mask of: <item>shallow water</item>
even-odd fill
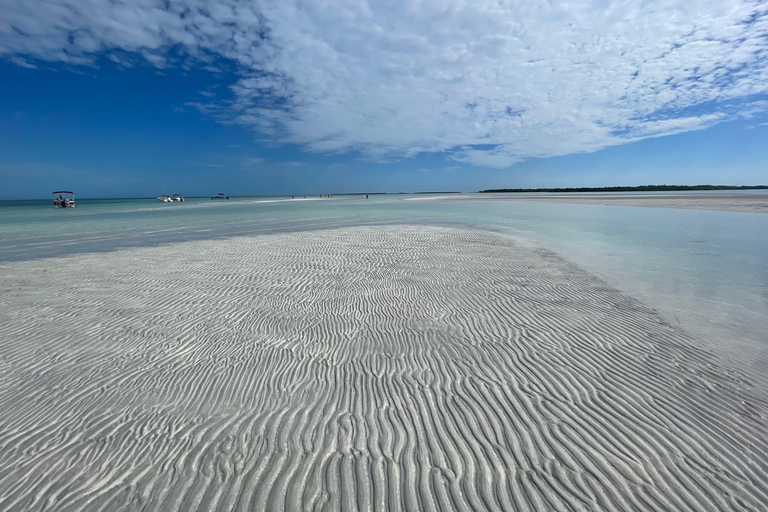
[[[18,260],[203,239],[359,225],[401,223],[461,225],[529,238],[555,251],[567,259],[596,274],[623,291],[664,312],[674,322],[703,335],[714,344],[724,344],[724,337],[734,342],[734,352],[765,342],[768,329],[768,217],[764,214],[692,210],[483,200],[446,202],[412,200],[419,196],[390,195],[382,196],[338,196],[331,199],[237,198],[226,201],[212,201],[202,198],[183,203],[164,204],[152,199],[110,200],[79,200],[77,209],[56,210],[46,201],[0,201],[0,261]]]

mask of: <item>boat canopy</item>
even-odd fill
[[[74,194],[72,191],[65,191],[61,190],[63,191],[56,191],[51,193],[54,194],[61,194],[63,193],[75,195]]]

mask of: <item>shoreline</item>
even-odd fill
[[[517,509],[714,509],[767,506],[768,395],[743,369],[726,365],[689,334],[666,321],[663,316],[547,250],[520,239],[470,229],[384,225],[193,242],[2,264],[0,307],[0,508],[141,508],[295,510],[325,505],[333,509],[439,510],[468,508]]]

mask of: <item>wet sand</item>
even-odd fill
[[[626,296],[553,253],[522,240],[469,229],[388,226],[245,237],[0,264],[0,510],[671,510],[763,510],[768,508],[768,406],[766,391],[741,369],[728,366],[660,313]]]

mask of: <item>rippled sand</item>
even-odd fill
[[[550,252],[510,238],[472,230],[404,226],[331,230],[182,244],[0,265],[0,510],[619,510],[767,510],[768,498],[768,403],[746,374],[725,366],[651,309],[623,295]]]

